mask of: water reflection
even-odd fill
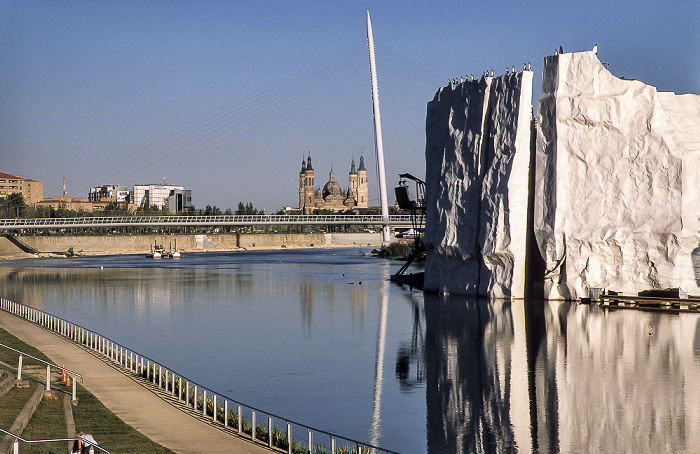
[[[395,376],[399,383],[402,392],[413,392],[415,388],[422,387],[425,381],[425,365],[424,354],[425,350],[424,327],[425,323],[424,308],[422,294],[418,293],[409,293],[413,317],[412,330],[410,341],[402,340],[399,344],[396,355]]]
[[[230,255],[202,255],[176,263],[124,257],[61,261],[33,261],[0,268],[1,296],[25,303],[82,324],[163,362],[182,374],[247,403],[305,423],[402,452],[458,453],[487,452],[677,452],[698,450],[700,434],[694,429],[700,422],[700,315],[629,311],[608,312],[594,306],[538,301],[495,301],[426,295],[389,284],[386,280],[394,265],[349,252],[335,251],[323,256],[320,252]]]
[[[427,419],[428,451],[432,453],[511,452],[680,452],[697,449],[700,435],[694,429],[700,421],[700,357],[697,350],[700,325],[699,315],[630,311],[607,312],[598,307],[558,302],[505,302],[425,295],[426,321]]]
[[[86,326],[151,357],[211,389],[249,404],[309,425],[401,452],[422,452],[426,451],[424,382],[415,370],[422,367],[423,295],[389,284],[388,275],[396,265],[352,251],[344,251],[184,255],[180,261],[151,261],[142,257],[78,258],[67,260],[29,260],[9,263],[0,268],[0,292],[3,297],[25,303]]]
[[[381,398],[384,381],[384,356],[386,348],[386,341],[388,301],[388,294],[386,290],[389,284],[385,280],[382,284],[384,291],[380,292],[381,298],[381,302],[377,333],[376,347],[375,368],[373,399],[372,424],[370,429],[369,438],[371,444],[377,446],[381,433]]]

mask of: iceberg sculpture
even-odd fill
[[[440,89],[428,105],[426,127],[426,227],[424,241],[426,247],[425,290],[435,292],[499,297],[522,296],[524,289],[526,229],[531,138],[531,123],[532,71],[522,72],[453,84]]]
[[[605,289],[631,294],[650,289],[678,288],[683,292],[697,295],[700,278],[699,247],[700,235],[700,96],[658,92],[655,88],[638,81],[620,79],[612,75],[599,61],[593,51],[546,57],[544,61],[542,91],[538,106],[538,118],[534,228],[540,250],[546,262],[545,295],[550,298],[578,299]]]
[[[523,297],[531,288],[539,287],[549,299],[573,299],[594,296],[606,289],[632,295],[645,290],[675,288],[682,294],[700,295],[700,95],[665,93],[639,81],[619,79],[611,74],[593,52],[563,53],[545,58],[536,126],[531,122],[532,73],[528,71],[456,83],[440,88],[426,110],[426,258],[424,290],[434,292],[493,297]]]

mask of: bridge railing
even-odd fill
[[[158,226],[233,226],[256,225],[374,225],[378,226],[391,225],[411,226],[411,215],[392,215],[385,218],[380,215],[213,215],[211,216],[139,216],[105,217],[55,218],[0,219],[0,230],[63,228],[98,227],[114,227],[141,226],[145,227]]]
[[[34,308],[0,297],[0,309],[8,312],[52,331],[68,340],[93,350],[130,373],[147,380],[162,392],[168,394],[185,409],[194,412],[227,430],[258,443],[284,450],[290,454],[302,452],[309,453],[319,452],[356,454],[373,453],[398,454],[394,451],[378,447],[366,442],[356,440],[311,427],[248,405],[215,392],[183,376],[155,361],[115,342],[108,338],[81,326]]]

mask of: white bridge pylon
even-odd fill
[[[384,156],[378,90],[376,67],[373,35],[369,11],[367,9],[367,35],[369,55],[371,85],[372,93],[374,125],[375,147],[377,158],[379,185],[381,208],[381,213],[384,218],[388,218],[388,204],[386,186]],[[385,225],[382,229],[382,241],[386,243],[390,241],[389,228]]]

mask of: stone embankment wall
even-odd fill
[[[27,236],[16,237],[22,243],[42,253],[65,253],[71,248],[78,255],[99,255],[149,253],[154,243],[164,246],[166,250],[176,249],[181,252],[226,251],[249,249],[262,249],[353,246],[374,246],[381,245],[380,233],[336,234],[313,233],[315,234],[239,234],[175,235],[111,235],[99,236],[95,235]],[[5,237],[0,237],[0,256],[22,255],[21,251]]]

